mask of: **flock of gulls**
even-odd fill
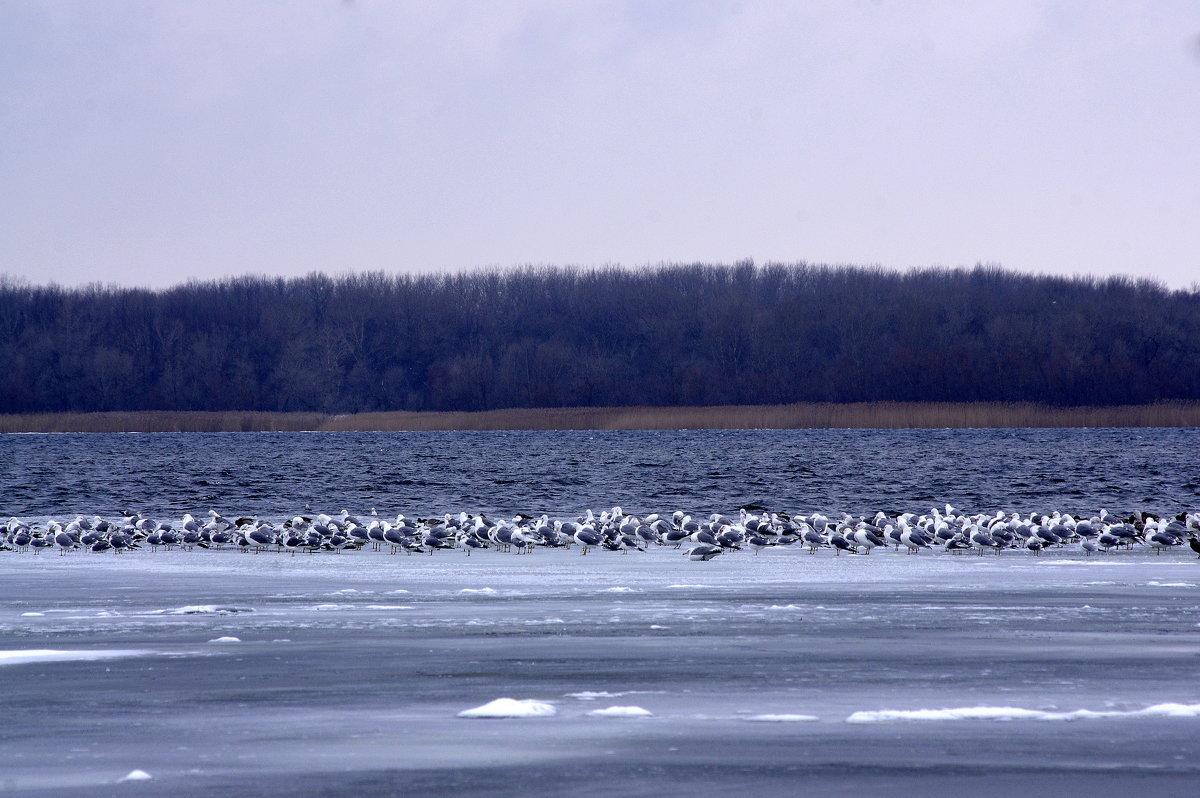
[[[462,512],[434,518],[380,518],[375,512],[359,517],[344,511],[337,515],[299,515],[278,523],[249,517],[228,518],[213,510],[198,518],[186,513],[179,521],[158,520],[133,512],[114,519],[80,515],[72,520],[30,523],[11,517],[2,528],[0,552],[76,552],[120,554],[131,549],[156,550],[235,549],[256,553],[339,553],[348,550],[431,555],[440,551],[472,552],[483,549],[520,555],[541,548],[576,550],[583,556],[594,550],[628,553],[654,546],[673,547],[692,560],[707,561],[726,553],[798,545],[813,555],[824,549],[839,555],[869,555],[874,548],[889,547],[915,555],[925,550],[979,554],[1019,549],[1038,555],[1042,550],[1072,548],[1085,555],[1133,549],[1169,550],[1187,546],[1200,557],[1200,512],[1161,518],[1140,514],[1120,518],[1104,510],[1089,518],[1060,513],[967,515],[946,504],[944,511],[863,517],[740,511],[737,515],[713,514],[701,518],[684,513],[634,515],[616,506],[597,515],[590,510],[574,520],[551,519],[547,516],[502,518]]]

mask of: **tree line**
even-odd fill
[[[676,265],[651,269],[535,267],[446,274],[312,274],[298,279],[240,276],[155,290],[99,285],[71,288],[0,278],[0,413],[138,410],[234,410],[348,412],[392,410],[478,410],[510,407],[752,405],[804,402],[924,401],[1031,401],[1063,406],[1134,404],[1173,399],[1200,400],[1200,288],[1171,291],[1156,281],[1020,274],[989,266],[896,272],[875,268],[741,263],[733,265]]]

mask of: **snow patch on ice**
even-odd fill
[[[411,591],[403,589],[396,589],[394,590],[386,591],[386,594],[390,595],[407,594],[411,592]]]
[[[220,615],[253,612],[253,609],[240,607],[215,605],[187,605],[179,608],[152,611],[148,614],[157,615],[165,614],[170,615],[183,615],[216,614]]]
[[[457,717],[468,718],[508,718],[548,717],[556,715],[556,708],[551,704],[531,699],[518,700],[505,697],[496,699],[481,706],[459,712]]]
[[[1196,587],[1196,584],[1187,582],[1166,582],[1150,581],[1146,583],[1149,586],[1174,587]]]
[[[636,706],[611,706],[604,709],[600,709],[589,711],[586,715],[594,717],[632,718],[649,717],[653,714],[646,709]]]
[[[21,613],[21,617],[44,617],[46,613],[40,612],[25,612]]]
[[[223,636],[208,640],[208,642],[214,644],[218,644],[237,643],[241,642],[240,638],[231,636]]]
[[[113,649],[109,650],[61,650],[39,649],[22,649],[18,650],[0,650],[0,666],[40,662],[86,661],[145,656],[154,653],[150,651]]]
[[[144,781],[152,779],[152,776],[144,770],[136,769],[130,772],[118,780],[118,782],[139,781]]]
[[[792,604],[785,605],[769,605],[766,609],[773,610],[799,610],[803,608],[798,605]]]
[[[477,589],[467,588],[462,589],[458,592],[461,594],[496,595],[499,593],[494,588],[486,587]]]
[[[633,588],[625,587],[612,587],[601,590],[600,592],[610,592],[619,593],[636,592]]]
[[[991,720],[1006,721],[1023,720],[1071,721],[1085,719],[1137,717],[1200,717],[1200,704],[1189,705],[1173,703],[1164,703],[1133,711],[1096,711],[1083,709],[1070,712],[1054,712],[1011,707],[972,707],[935,709],[864,711],[852,713],[845,722],[859,724],[904,721]]]

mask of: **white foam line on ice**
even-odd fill
[[[573,698],[586,701],[590,701],[602,698],[614,698],[628,695],[647,694],[662,694],[666,691],[645,691],[634,690],[630,691],[613,692],[601,691],[586,691],[564,694],[564,697]]]
[[[42,662],[86,661],[146,656],[156,653],[151,651],[114,649],[106,650],[63,650],[41,649],[23,649],[19,650],[0,650],[0,666]]]
[[[1133,711],[1097,711],[1082,709],[1069,712],[1055,712],[1012,707],[969,707],[934,709],[865,711],[856,712],[847,717],[846,722],[858,724],[917,721],[990,720],[1004,721],[1025,720],[1068,721],[1087,719],[1155,717],[1191,718],[1200,717],[1200,704],[1164,703]]]

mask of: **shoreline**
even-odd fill
[[[879,402],[844,404],[816,403],[759,406],[518,408],[483,411],[402,411],[331,414],[310,412],[206,411],[134,411],[83,413],[0,414],[0,433],[389,431],[616,430],[742,429],[868,429],[1200,427],[1200,401],[1172,401],[1152,404],[1108,407],[1055,407],[1033,403],[925,403]]]

